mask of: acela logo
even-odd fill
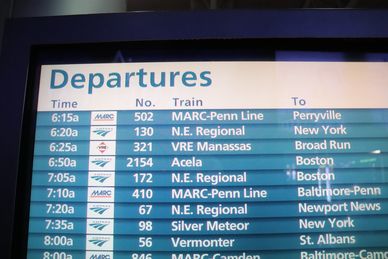
[[[93,254],[88,258],[91,259],[111,259],[110,255],[108,254]]]
[[[99,197],[97,198],[110,198],[112,195],[112,191],[110,190],[95,190],[91,193],[91,197],[95,198]]]
[[[104,137],[112,131],[112,130],[101,129],[97,129],[92,132],[102,137]]]
[[[102,247],[107,241],[108,243],[108,240],[92,239],[90,239],[89,242],[100,247]]]
[[[96,159],[96,160],[91,161],[92,163],[100,167],[105,167],[110,161]]]
[[[104,183],[110,176],[101,176],[95,175],[97,176],[92,176],[91,178],[96,181],[100,183]]]
[[[96,229],[101,231],[110,224],[96,223],[92,223],[88,225]]]
[[[94,118],[94,121],[114,121],[115,117],[115,114],[113,113],[97,113]]]
[[[101,153],[103,154],[108,148],[108,146],[103,142],[102,142],[97,146],[97,150]]]
[[[89,209],[94,212],[99,214],[100,215],[104,214],[108,209],[109,208],[97,207],[93,207]]]

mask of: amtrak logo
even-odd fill
[[[87,235],[86,238],[86,248],[87,250],[100,251],[104,251],[105,254],[107,252],[105,251],[113,250],[113,240],[112,235],[107,235],[96,234],[92,235]]]
[[[112,203],[100,203],[101,201],[96,200],[99,202],[97,203],[88,203],[87,210],[87,218],[93,219],[95,219],[87,223],[108,223],[111,221],[105,220],[105,219],[109,219],[114,218],[114,207]],[[108,227],[113,229],[113,222],[112,225]],[[88,224],[87,226],[88,228],[93,229]],[[89,197],[89,199],[93,200],[95,198]],[[99,220],[100,219],[104,219],[103,221]],[[88,189],[88,195],[90,194]]]
[[[96,181],[100,183],[104,183],[106,180],[110,178],[110,176],[109,176],[95,175],[97,176],[92,176],[91,178]]]
[[[110,208],[97,207],[93,207],[89,209],[94,212],[100,214],[98,215],[102,215]]]
[[[87,230],[86,230],[88,234],[99,234],[97,235],[104,234],[113,234],[113,220],[109,219],[87,219]]]
[[[88,181],[88,185],[91,187],[95,186],[96,187],[108,187],[115,186],[115,176],[114,172],[106,171],[89,171]]]
[[[116,136],[116,132],[117,128],[116,126],[91,126],[90,131],[90,140],[115,140]]]
[[[89,156],[89,170],[92,171],[106,171],[115,170],[115,157],[113,156]]]
[[[88,225],[92,227],[93,227],[93,228],[101,231],[110,224],[96,223],[92,223]]]
[[[102,247],[107,241],[108,243],[108,240],[92,239],[90,239],[89,242],[100,247]]]
[[[102,137],[105,137],[111,132],[113,131],[111,130],[97,129],[93,131],[92,132]]]
[[[110,161],[98,160],[94,160],[90,162],[92,162],[92,163],[102,168],[106,166]]]

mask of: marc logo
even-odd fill
[[[113,113],[97,113],[94,118],[95,121],[113,121],[115,118],[115,114]]]
[[[111,259],[111,256],[108,254],[93,254],[88,258],[91,259]]]
[[[113,111],[107,111],[105,112],[92,112],[91,115],[91,125],[112,125],[116,124],[117,114],[117,112]]]
[[[91,120],[91,125],[116,125],[117,119],[117,112],[115,111],[92,111],[91,114],[90,118]],[[92,129],[92,131],[96,129]]]
[[[99,189],[99,190],[97,189],[92,191],[90,196],[93,198],[112,198],[112,190],[110,189]]]

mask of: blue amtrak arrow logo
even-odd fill
[[[92,211],[101,215],[106,211],[108,210],[108,208],[94,207],[89,209],[92,210]]]
[[[110,134],[111,130],[94,130],[93,133],[95,133],[103,137],[105,137],[109,132]]]
[[[89,242],[100,247],[102,247],[108,240],[90,239],[92,240],[89,240]]]
[[[90,162],[92,162],[92,163],[100,167],[103,167],[109,163],[111,161],[96,160]]]
[[[92,223],[88,225],[96,229],[101,231],[110,224],[95,223]]]
[[[103,183],[110,177],[108,176],[92,176],[91,178],[98,182]]]

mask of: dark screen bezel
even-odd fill
[[[41,65],[58,64],[116,63],[125,62],[162,62],[185,61],[276,61],[276,52],[282,51],[291,52],[305,52],[305,56],[299,56],[298,61],[311,61],[316,60],[328,62],[336,62],[340,61],[349,62],[388,62],[388,39],[248,39],[244,40],[240,39],[226,40],[197,40],[155,41],[141,41],[109,43],[39,45],[33,46],[31,53],[24,110],[19,170],[17,182],[17,192],[14,222],[12,258],[26,258],[27,250],[28,229],[34,143],[36,117]],[[331,53],[341,53],[341,59],[331,57]],[[374,54],[374,59],[368,61],[367,54]],[[288,61],[294,61],[295,57],[291,55]]]

